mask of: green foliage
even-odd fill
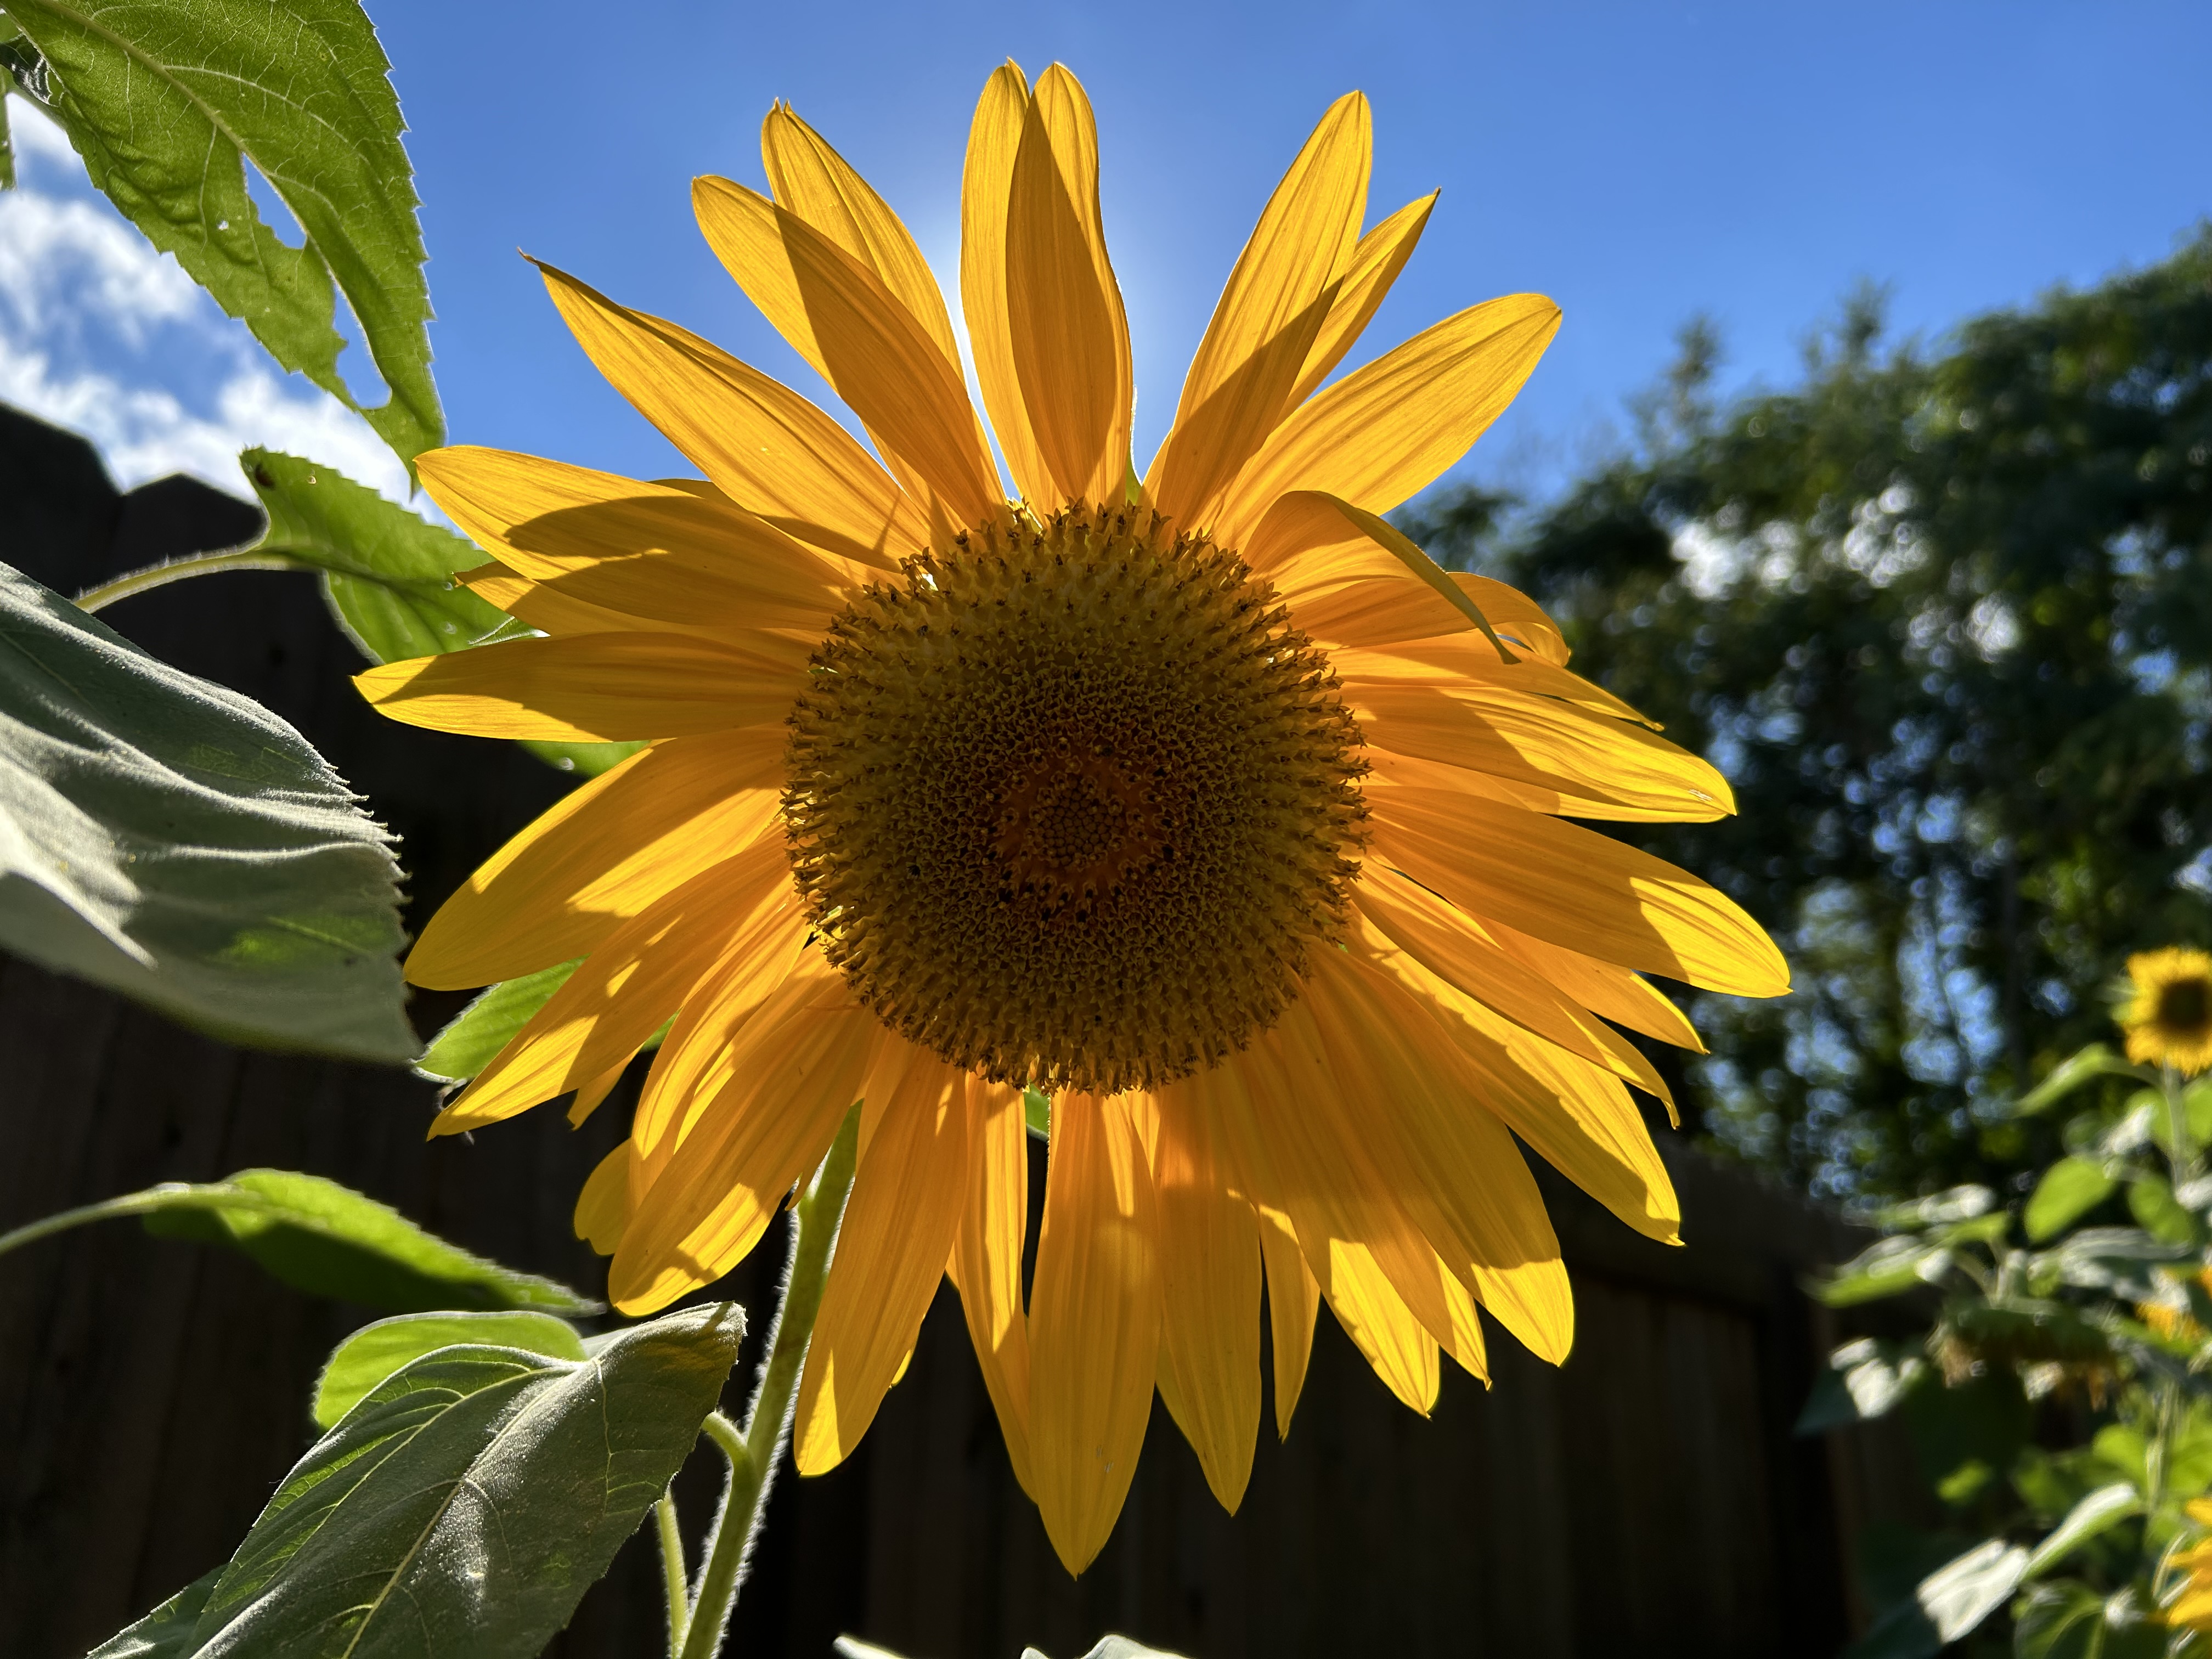
[[[2102,1033],[2101,986],[2129,951],[2155,943],[2212,943],[2212,910],[2175,878],[2212,841],[2207,732],[2212,715],[2212,229],[2157,266],[1966,324],[1934,352],[1912,344],[1878,357],[1879,305],[1863,298],[1810,360],[1803,385],[1718,412],[1705,395],[1711,341],[1692,341],[1674,386],[1650,404],[1642,453],[1603,467],[1516,531],[1455,533],[1450,501],[1408,516],[1416,538],[1527,586],[1561,622],[1581,670],[1664,723],[1670,737],[1716,760],[1735,785],[1741,816],[1723,823],[1654,828],[1635,839],[1713,880],[1776,930],[1796,968],[1796,995],[1769,1004],[1701,996],[1693,1007],[1713,1056],[1692,1066],[1706,1128],[1727,1145],[1818,1191],[1904,1193],[2048,1161],[2046,1131],[2002,1108],[2056,1060]]]
[[[597,1305],[556,1282],[520,1273],[468,1253],[428,1233],[389,1207],[324,1178],[290,1171],[249,1169],[216,1184],[160,1186],[125,1201],[155,1236],[226,1246],[246,1255],[277,1279],[299,1290],[367,1307],[400,1311],[460,1309],[520,1309],[564,1313],[596,1312]]]
[[[394,1371],[427,1354],[452,1346],[496,1346],[580,1362],[587,1357],[584,1340],[569,1323],[548,1315],[527,1311],[416,1313],[376,1322],[357,1331],[332,1352],[319,1380],[311,1414],[318,1427],[327,1431]]]
[[[130,994],[174,1018],[230,1041],[404,1064],[418,1050],[403,1010],[397,870],[386,835],[298,732],[249,700],[167,666],[18,572],[0,566],[0,945],[23,956]]]
[[[255,551],[282,556],[320,570],[325,599],[341,628],[374,664],[456,650],[530,630],[452,580],[456,573],[485,563],[488,556],[464,538],[432,524],[326,466],[296,457],[257,448],[244,452],[240,464],[268,516],[268,530]]]
[[[1889,1233],[1813,1290],[1835,1306],[1906,1292],[1941,1299],[1923,1340],[1860,1339],[1837,1349],[1803,1412],[1800,1433],[1841,1428],[1901,1409],[1927,1483],[1961,1523],[1982,1535],[1930,1571],[1917,1545],[1917,1576],[1875,1591],[1881,1613],[1852,1656],[1931,1656],[2012,1602],[2015,1654],[2164,1654],[2167,1633],[2155,1621],[2169,1550],[2202,1534],[2186,1506],[2212,1489],[2212,1247],[2208,1247],[2207,1129],[2191,1109],[2195,1091],[2169,1071],[2124,1101],[2080,1092],[2079,1085],[2113,1070],[2109,1055],[2094,1048],[2060,1062],[2043,1087],[2024,1093],[2014,1112],[2044,1112],[2063,1094],[2082,1103],[2060,1131],[2071,1152],[2044,1170],[2027,1199],[2002,1206],[1990,1189],[1969,1185],[1869,1212]],[[2123,1192],[2136,1225],[2081,1224]]]
[[[337,366],[343,342],[335,325],[335,287],[350,307],[391,397],[362,413],[404,459],[442,441],[443,424],[429,368],[428,295],[411,169],[399,138],[404,125],[382,49],[356,0],[169,0],[157,6],[118,0],[9,0],[8,15],[22,35],[15,83],[58,119],[100,191],[263,343],[279,362],[358,409]],[[304,245],[291,247],[261,217],[246,188],[249,161],[268,182],[305,231]]]
[[[438,1034],[417,1065],[418,1072],[438,1079],[458,1082],[473,1078],[484,1068],[575,971],[582,958],[495,985],[477,996]]]
[[[734,1361],[743,1320],[730,1304],[709,1304],[622,1330],[599,1343],[589,1358],[561,1358],[503,1346],[446,1346],[415,1358],[377,1383],[296,1466],[205,1594],[185,1635],[180,1603],[149,1617],[101,1651],[174,1656],[278,1652],[301,1659],[529,1659],[556,1632],[665,1488],[695,1442]]]

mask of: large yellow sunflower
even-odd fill
[[[1095,125],[1079,82],[1055,66],[1033,88],[1011,64],[987,82],[965,161],[961,291],[977,382],[1016,499],[1002,485],[939,291],[900,220],[814,131],[779,106],[763,136],[770,198],[717,177],[695,184],[699,222],[737,282],[860,417],[877,455],[799,396],[689,333],[545,270],[552,298],[599,368],[707,477],[650,484],[520,455],[462,447],[421,459],[429,493],[496,561],[467,580],[544,636],[370,671],[363,690],[400,720],[501,738],[652,740],[517,836],[435,915],[407,963],[416,984],[467,988],[583,958],[562,989],[437,1121],[443,1133],[483,1127],[572,1090],[586,1110],[672,1015],[626,1142],[589,1180],[576,1213],[626,1311],[649,1311],[730,1270],[861,1099],[859,1164],[797,1407],[800,1469],[831,1468],[854,1445],[903,1365],[940,1273],[955,1282],[1015,1468],[1072,1571],[1103,1545],[1127,1492],[1156,1385],[1230,1508],[1246,1486],[1258,1420],[1263,1278],[1280,1425],[1288,1425],[1322,1298],[1395,1394],[1424,1412],[1437,1396],[1440,1351],[1483,1376],[1482,1308],[1536,1353],[1559,1361],[1573,1334],[1569,1285],[1516,1135],[1644,1234],[1674,1240],[1677,1203],[1626,1085],[1665,1091],[1620,1027],[1695,1048],[1694,1032],[1640,972],[1754,996],[1787,988],[1782,957],[1737,906],[1694,878],[1567,819],[1712,819],[1732,809],[1724,781],[1566,667],[1560,634],[1514,590],[1442,570],[1379,517],[1441,475],[1506,406],[1558,326],[1551,301],[1520,295],[1473,307],[1327,386],[1415,245],[1433,196],[1361,233],[1371,155],[1368,104],[1354,93],[1331,107],[1267,206],[1197,352],[1169,436],[1140,482],[1130,461],[1130,348],[1100,223]],[[1032,1285],[1024,1297],[1024,1084],[1053,1096],[1049,1171]]]

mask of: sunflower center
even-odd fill
[[[2195,1035],[2212,1022],[2212,986],[2201,977],[2169,981],[2160,989],[2154,1018],[2155,1024],[2169,1033]]]
[[[902,579],[868,587],[833,622],[792,716],[785,813],[793,875],[829,958],[884,1024],[952,1062],[998,1080],[1099,1094],[1158,1085],[1220,1060],[1272,1024],[1296,997],[1308,950],[1340,934],[1362,836],[1359,738],[1325,659],[1238,556],[1134,510],[1072,508],[1040,526],[984,527],[908,562]]]

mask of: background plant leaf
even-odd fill
[[[320,569],[325,599],[339,625],[372,662],[381,663],[462,649],[507,635],[527,635],[529,629],[452,580],[455,573],[487,562],[487,556],[473,544],[315,461],[252,447],[241,453],[240,465],[268,516],[268,529],[257,550],[284,555]]]
[[[439,1239],[390,1208],[335,1182],[295,1171],[248,1169],[215,1184],[155,1188],[144,1195],[144,1225],[156,1236],[222,1245],[240,1250],[283,1282],[305,1291],[368,1307],[399,1312],[466,1309],[520,1309],[573,1314],[597,1312],[599,1305],[556,1281],[511,1270]]]
[[[0,565],[0,946],[126,994],[227,1041],[404,1064],[419,1050],[403,1010],[398,873],[386,833],[364,813],[351,792],[293,728],[250,700],[166,665],[21,573]]]
[[[2105,1200],[2115,1190],[2116,1182],[2094,1160],[2069,1157],[2052,1164],[2044,1172],[2021,1217],[2024,1229],[2029,1239],[2039,1243],[2055,1236]]]
[[[574,1328],[563,1321],[542,1313],[514,1310],[479,1312],[432,1312],[405,1315],[374,1322],[354,1333],[333,1352],[318,1382],[312,1414],[318,1427],[326,1431],[397,1370],[441,1348],[460,1346],[499,1346],[579,1361],[587,1357],[584,1341]]]
[[[92,182],[162,251],[168,252],[281,362],[357,410],[404,460],[441,441],[444,427],[429,368],[428,301],[412,173],[400,137],[404,126],[386,58],[356,0],[167,0],[157,6],[118,0],[9,0],[7,10],[46,62],[49,107],[86,163]],[[362,408],[339,374],[334,286],[345,296],[391,396],[380,406]],[[304,245],[290,247],[262,218],[246,189],[249,160],[305,230]]]
[[[457,1082],[475,1078],[580,965],[580,958],[496,985],[481,994],[440,1031],[416,1066],[419,1073],[438,1079]]]
[[[306,1455],[283,1483],[210,1591],[179,1659],[202,1654],[282,1654],[294,1659],[529,1659],[561,1628],[689,1454],[734,1361],[743,1320],[735,1307],[723,1303],[685,1310],[620,1331],[588,1361],[562,1360],[497,1346],[440,1349],[394,1372]]]

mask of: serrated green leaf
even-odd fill
[[[583,959],[579,959],[494,986],[477,997],[437,1035],[416,1067],[420,1073],[440,1080],[459,1082],[476,1077],[574,973]]]
[[[2117,1184],[2098,1163],[2080,1158],[2066,1158],[2051,1165],[2041,1178],[2023,1213],[2023,1225],[2029,1239],[2039,1243],[2052,1237],[2107,1198]]]
[[[283,1483],[210,1593],[188,1643],[162,1659],[264,1654],[319,1659],[530,1659],[561,1628],[685,1459],[733,1364],[743,1320],[726,1303],[685,1310],[618,1332],[587,1361],[562,1360],[496,1346],[446,1348],[416,1360],[386,1379],[313,1449]]]
[[[368,1307],[401,1312],[462,1309],[522,1309],[562,1313],[594,1313],[599,1305],[555,1281],[508,1269],[437,1238],[389,1207],[325,1178],[290,1171],[249,1169],[216,1184],[159,1187],[140,1195],[146,1229],[157,1236],[228,1246],[247,1255],[278,1279],[299,1290]]]
[[[325,599],[340,626],[372,662],[392,661],[453,651],[531,631],[452,579],[455,574],[487,562],[487,554],[464,538],[434,525],[319,462],[252,447],[240,456],[240,466],[270,518],[267,533],[255,550],[292,558],[322,571]]]
[[[252,701],[165,665],[21,574],[0,565],[0,946],[119,991],[227,1041],[393,1063],[410,1061],[419,1048],[404,1013],[397,867],[386,833],[364,813],[351,792],[298,732]]]
[[[333,285],[346,296],[390,398],[361,412],[404,459],[442,441],[443,423],[430,372],[424,253],[398,104],[374,30],[356,0],[167,0],[157,6],[122,0],[9,0],[7,9],[50,69],[50,108],[85,161],[94,185],[234,317],[241,318],[279,362],[358,409],[339,371]],[[261,217],[248,191],[244,164],[250,159],[301,224],[306,242],[289,247]]]
[[[86,1659],[184,1659],[194,1650],[194,1629],[208,1599],[224,1569],[218,1567],[179,1591],[153,1611],[92,1651]]]
[[[572,1325],[548,1315],[527,1311],[441,1312],[406,1315],[376,1322],[354,1333],[331,1353],[319,1380],[311,1414],[318,1427],[326,1431],[397,1370],[427,1354],[451,1346],[499,1346],[571,1360],[587,1358],[584,1341]]]

